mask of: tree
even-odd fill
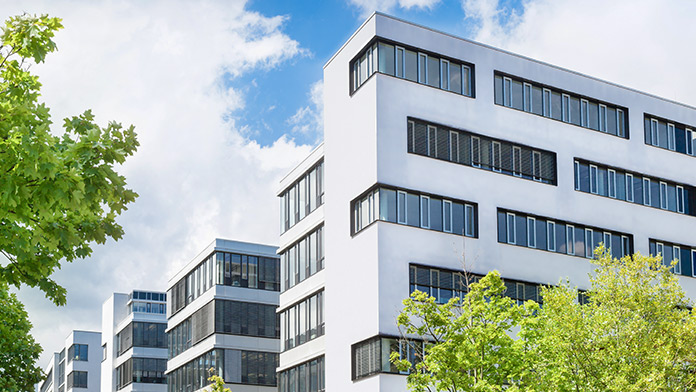
[[[396,320],[404,336],[414,335],[426,341],[425,350],[418,353],[415,364],[399,357],[399,353],[391,353],[391,359],[401,371],[411,370],[407,380],[409,389],[417,392],[428,391],[501,391],[505,386],[509,392],[517,390],[525,367],[525,349],[521,340],[516,340],[510,331],[538,308],[534,302],[521,307],[504,295],[506,289],[497,271],[492,271],[480,280],[469,285],[469,290],[460,303],[459,298],[453,298],[445,304],[439,305],[428,294],[418,291],[414,292],[409,299],[404,300],[404,308]],[[418,348],[423,346],[411,342],[411,346]]]
[[[126,187],[126,179],[113,168],[135,152],[138,145],[133,126],[124,129],[119,123],[111,122],[105,127],[100,127],[89,110],[80,115],[64,120],[62,132],[50,129],[52,123],[48,108],[39,99],[41,86],[36,75],[30,74],[30,65],[44,61],[47,54],[55,50],[54,33],[62,27],[60,19],[46,16],[23,15],[8,18],[1,36],[0,59],[0,251],[10,261],[0,263],[0,283],[5,282],[18,288],[23,284],[39,288],[58,305],[64,304],[66,299],[65,290],[49,277],[63,260],[69,262],[90,256],[93,243],[103,244],[109,237],[117,240],[123,236],[123,228],[114,220],[138,194]]]
[[[6,283],[0,283],[0,390],[12,392],[33,390],[34,384],[40,381],[43,372],[35,364],[42,350],[29,333],[32,326],[27,318],[27,314],[22,304],[17,298],[15,294],[9,292]]]
[[[520,335],[538,360],[533,369],[535,377],[530,378],[537,390],[574,391],[678,391],[695,390],[696,383],[696,318],[690,308],[691,304],[679,285],[678,279],[662,261],[660,257],[648,257],[638,254],[613,260],[601,247],[595,251],[597,269],[590,278],[592,288],[584,294],[587,304],[577,303],[578,292],[566,283],[556,287],[547,287],[542,290],[543,308],[536,317],[525,321]]]
[[[210,375],[208,379],[211,383],[209,392],[231,392],[229,388],[224,388],[224,379],[220,376],[215,374],[215,369],[211,367],[208,371],[209,371]]]

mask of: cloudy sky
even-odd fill
[[[64,28],[56,37],[59,50],[34,69],[43,83],[43,97],[58,125],[61,119],[91,108],[102,125],[111,120],[137,126],[141,148],[120,170],[140,197],[118,220],[127,232],[123,240],[96,247],[92,258],[65,265],[53,278],[68,289],[68,305],[58,309],[37,291],[26,287],[19,291],[34,325],[33,334],[44,347],[42,367],[72,329],[100,330],[101,303],[114,291],[127,292],[135,288],[164,290],[170,276],[216,237],[275,244],[278,236],[278,204],[274,195],[280,178],[322,140],[322,66],[374,9],[437,29],[492,45],[667,98],[696,106],[696,93],[691,86],[696,59],[693,49],[696,2],[673,0],[525,0],[473,0],[451,1],[428,0],[216,1],[3,1],[0,5],[2,19],[24,12],[45,13],[63,18]]]

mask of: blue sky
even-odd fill
[[[693,34],[686,33],[696,12],[696,3],[679,0],[518,0],[328,0],[324,1],[214,0],[201,1],[7,0],[0,2],[0,15],[3,19],[22,12],[45,13],[62,17],[65,28],[55,36],[59,50],[33,69],[43,84],[42,95],[55,121],[91,108],[100,124],[112,120],[135,125],[141,145],[137,153],[119,169],[140,197],[118,219],[126,234],[122,240],[95,247],[92,257],[65,265],[53,277],[68,290],[68,305],[57,308],[37,290],[23,287],[19,292],[34,325],[33,333],[45,349],[41,365],[73,329],[100,330],[101,304],[114,292],[128,292],[134,289],[166,290],[168,279],[216,237],[273,244],[278,242],[278,202],[276,196],[279,180],[322,140],[322,66],[368,16],[376,9],[420,24],[688,104],[696,105],[696,93],[689,82],[696,67],[696,53],[683,49],[693,47]]]

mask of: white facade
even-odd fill
[[[165,373],[167,355],[165,330],[167,321],[166,316],[166,293],[136,290],[128,294],[115,293],[102,305],[102,335],[101,392],[125,391],[161,392],[167,391]],[[137,325],[136,330],[145,329],[152,332],[144,339],[135,340],[133,330],[135,322]],[[151,339],[155,335],[157,339]]]
[[[696,220],[693,216],[629,202],[576,189],[575,168],[576,160],[610,168],[608,178],[622,170],[652,178],[652,187],[663,178],[684,188],[696,183],[695,158],[679,151],[681,140],[667,124],[665,149],[651,146],[644,134],[644,123],[654,117],[679,125],[696,124],[696,112],[694,108],[379,14],[372,15],[324,67],[324,143],[280,183],[280,197],[317,162],[324,161],[325,202],[290,228],[282,227],[279,247],[281,255],[308,232],[323,224],[326,261],[325,268],[280,293],[280,313],[323,289],[325,334],[281,352],[279,369],[281,381],[291,369],[314,358],[324,358],[326,391],[405,391],[406,381],[403,375],[382,373],[352,380],[352,345],[377,336],[399,336],[395,321],[403,299],[409,296],[410,265],[484,274],[496,268],[504,278],[539,284],[556,284],[563,277],[585,290],[592,264],[584,257],[506,243],[510,238],[499,239],[498,215],[510,211],[519,216],[535,217],[548,228],[577,226],[572,243],[581,243],[576,233],[602,233],[627,238],[628,250],[650,254],[649,241],[681,244],[679,250],[696,248]],[[456,132],[460,131],[554,155],[555,179],[549,184],[448,161],[409,151],[409,122],[413,118]],[[436,199],[467,202],[475,206],[475,235],[470,237],[378,220],[354,233],[353,201],[378,184],[421,196],[416,203]],[[375,38],[416,53],[418,60],[434,57],[468,65],[472,71],[472,98],[376,71],[356,89],[351,76],[351,63],[370,46]],[[496,103],[495,74],[526,82],[523,92],[539,85],[539,93],[557,92],[581,105],[624,112],[627,138],[608,134],[606,122],[597,130],[513,108]],[[682,286],[692,298],[696,298],[696,280],[690,276],[680,276]],[[287,391],[315,390],[313,386],[300,389],[295,378]],[[377,199],[366,216],[383,212]],[[683,274],[694,267],[685,258]],[[284,263],[281,280],[288,269]],[[287,331],[283,322],[283,340]]]
[[[169,391],[193,391],[209,384],[207,369],[213,367],[218,375],[222,375],[228,387],[235,391],[247,392],[276,391],[275,374],[279,344],[275,310],[278,304],[278,265],[276,247],[221,239],[216,239],[178,273],[169,280],[167,295],[168,334],[170,355],[167,366]]]
[[[65,344],[59,352],[55,352],[44,371],[51,381],[46,380],[37,386],[37,390],[41,392],[67,392],[71,391],[88,392],[98,392],[100,388],[101,334],[97,332],[73,330],[65,340]]]

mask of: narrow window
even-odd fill
[[[685,138],[686,154],[690,155],[694,155],[693,146],[693,132],[692,130],[687,128],[685,134]]]
[[[480,146],[480,139],[477,137],[473,137],[472,135],[471,140],[471,148],[472,162],[472,166],[479,168],[481,167]]]
[[[533,173],[533,179],[536,181],[541,181],[541,153],[537,151],[533,151],[532,169]]]
[[[668,201],[667,188],[667,184],[664,182],[660,182],[660,208],[664,209],[668,209]]]
[[[643,199],[644,205],[649,206],[651,205],[651,180],[648,178],[644,177],[643,180]]]
[[[430,218],[429,214],[430,210],[430,198],[427,196],[421,196],[421,227],[424,228],[430,228]]]
[[[543,103],[542,108],[543,106],[543,116],[546,117],[551,117],[551,91],[548,89],[543,89],[542,99]]]
[[[570,225],[566,225],[566,236],[567,250],[567,254],[572,255],[576,254],[575,253],[575,231],[574,226]]]
[[[471,96],[471,71],[469,67],[464,65],[463,64],[461,68],[462,74],[461,80],[462,86],[462,94],[469,96]]]
[[[446,232],[451,233],[452,231],[452,202],[444,199],[443,204],[443,230]]]
[[[427,69],[428,57],[426,54],[420,53],[418,55],[419,60],[418,63],[418,82],[422,84],[427,84]]]
[[[525,284],[523,283],[518,282],[517,284],[516,282],[516,295],[517,305],[522,305],[525,299]]]
[[[676,186],[677,196],[677,204],[676,209],[677,207],[677,212],[682,213],[686,212],[685,211],[684,206],[684,188],[681,186]]]
[[[680,253],[680,247],[678,246],[674,246],[673,249],[673,260],[677,261],[673,268],[673,272],[676,274],[681,274],[681,262],[679,259],[681,258]]]
[[[598,170],[597,166],[593,165],[590,165],[590,192],[593,194],[598,194]]]
[[[569,122],[571,121],[570,116],[570,96],[566,94],[562,94],[562,121],[565,122]]]
[[[368,48],[367,53],[367,62],[368,60],[367,67],[367,77],[369,77],[372,73],[372,67],[373,63],[372,54],[372,49],[370,48]]]
[[[511,89],[512,82],[510,78],[504,76],[503,81],[503,102],[504,106],[511,107],[512,105],[512,87]]]
[[[585,256],[588,258],[593,258],[593,244],[592,246],[593,240],[593,230],[591,229],[585,229]]]
[[[455,131],[450,131],[450,160],[454,162],[460,162],[459,155],[459,133]]]
[[[501,156],[501,146],[500,142],[496,142],[494,141],[491,145],[492,155],[493,159],[492,160],[492,170],[497,172],[501,172],[502,165]]]
[[[624,113],[622,109],[616,109],[617,128],[617,132],[618,136],[622,137],[626,137],[624,121],[625,121]]]
[[[523,97],[523,105],[524,111],[529,112],[533,111],[532,110],[532,85],[528,83],[524,83],[523,88],[524,88]]]
[[[611,234],[607,232],[604,232],[603,237],[603,243],[605,250],[610,251],[611,243]]]
[[[547,221],[547,242],[548,250],[551,251],[555,251],[556,249],[555,242],[556,244],[555,237],[555,223],[551,221]]]
[[[574,177],[575,181],[574,188],[576,191],[580,190],[580,168],[579,163],[578,161],[574,161],[574,171],[575,175]]]
[[[534,248],[536,248],[536,223],[535,218],[529,217],[527,219],[527,230],[528,240],[527,242],[529,247]]]
[[[436,157],[437,143],[437,128],[431,125],[427,125],[427,136],[426,141],[428,156],[431,157]]]
[[[400,78],[404,78],[405,72],[405,66],[404,55],[405,51],[404,48],[398,47],[397,45],[396,50],[396,57],[395,61],[396,69],[396,76]]]
[[[662,255],[663,257],[663,264],[664,262],[664,244],[658,242],[656,245],[657,249],[657,255]]]
[[[630,253],[630,245],[629,238],[626,236],[622,236],[622,248],[621,252],[622,256],[628,256]]]
[[[512,163],[513,175],[518,177],[522,177],[521,166],[522,168],[521,148],[517,146],[513,146],[513,159]]]
[[[626,200],[630,202],[634,202],[633,181],[633,175],[629,173],[625,173],[626,189]]]
[[[474,210],[474,206],[467,204],[465,206],[465,235],[471,237],[475,236],[475,229]]]
[[[515,244],[516,242],[515,221],[515,214],[511,213],[507,213],[507,243],[510,244]]]
[[[659,146],[659,139],[658,124],[658,120],[654,119],[650,119],[650,131],[651,139],[650,144],[654,145],[655,146]]]
[[[606,133],[607,131],[607,108],[604,104],[599,104],[599,130]]]
[[[674,151],[676,147],[675,146],[675,128],[674,124],[667,124],[667,129],[668,145],[668,149]]]
[[[398,210],[397,215],[398,217],[397,222],[401,224],[407,224],[407,196],[406,192],[400,191],[397,192],[398,198],[398,205],[397,203]]]
[[[581,120],[580,122],[581,126],[585,127],[589,127],[589,105],[587,100],[582,98],[581,103]]]
[[[440,88],[449,91],[450,89],[449,83],[450,79],[449,72],[450,68],[449,66],[450,64],[448,60],[442,59],[440,61],[440,78],[441,84]]]
[[[611,169],[608,169],[608,196],[612,198],[616,198],[616,174],[615,170]]]
[[[695,277],[696,277],[696,250],[692,250],[691,252],[692,268],[692,276]]]
[[[414,121],[407,121],[407,130],[408,144],[408,148],[407,146],[408,152],[414,153],[415,151],[415,147],[416,143],[415,136],[415,125]]]

